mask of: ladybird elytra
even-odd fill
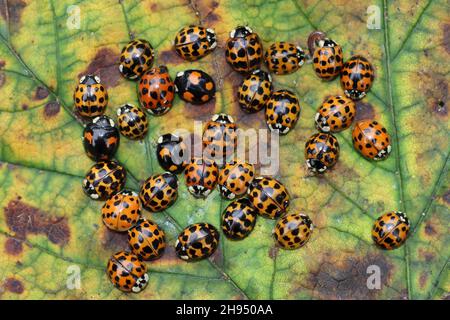
[[[230,36],[226,43],[226,50],[225,52],[226,60],[231,67],[236,71],[243,74],[246,74],[254,70],[259,69],[263,58],[263,50],[262,43],[258,35],[248,26],[239,26],[230,32]]]
[[[130,41],[122,50],[120,58],[119,66],[119,70],[122,75],[126,78],[132,80],[136,79],[146,72],[152,66],[154,59],[154,50],[150,43],[146,40],[142,39],[136,39]]]
[[[162,115],[168,112],[172,107],[176,89],[175,90],[175,85],[171,78],[166,66],[160,66],[149,70],[144,74],[143,74],[139,83],[139,100],[142,107],[153,115],[158,116]]]
[[[147,286],[149,278],[146,265],[134,254],[126,251],[119,251],[111,256],[107,265],[107,273],[111,281],[116,287],[122,291],[127,292],[139,293]]]
[[[157,174],[149,177],[142,185],[140,190],[139,197],[144,208],[151,212],[159,212],[166,209],[173,204],[176,200],[178,196],[178,185],[179,183],[177,177],[173,174],[169,172],[166,172],[161,174]]]
[[[102,220],[107,227],[112,230],[121,232],[126,231],[135,225],[141,214],[139,198],[136,192],[129,190],[124,190],[110,197],[105,203],[102,208]]]
[[[210,28],[206,28],[202,26],[192,25],[187,27],[183,27],[176,35],[174,42],[174,47],[178,55],[184,59],[190,61],[195,61],[207,55],[215,49],[217,45],[216,35],[214,30]]]
[[[86,125],[83,131],[83,144],[86,154],[92,159],[96,161],[103,161],[112,159],[116,152],[119,146],[120,140],[119,130],[117,128],[113,120],[106,116],[102,115],[97,117],[91,122]]]
[[[186,261],[194,261],[207,258],[215,252],[218,246],[219,238],[219,232],[214,226],[208,223],[196,223],[186,227],[178,236],[175,246],[176,253],[179,258]]]
[[[374,224],[372,230],[372,238],[377,245],[384,249],[391,250],[399,247],[406,241],[410,228],[410,223],[408,217],[403,212],[397,211],[391,211],[384,214],[377,219]]]
[[[366,158],[378,161],[385,159],[390,155],[392,149],[390,137],[385,127],[375,120],[367,119],[369,120],[363,120],[356,123],[352,133],[352,137],[354,148]]]
[[[221,219],[221,224],[222,230],[226,237],[233,240],[240,240],[245,238],[251,233],[255,226],[257,217],[257,213],[252,204],[247,198],[240,198],[230,203],[225,209],[222,214]]]
[[[305,144],[305,154],[306,164],[309,170],[313,173],[317,173],[321,174],[323,173],[336,164],[339,156],[340,148],[338,141],[332,134],[326,133],[316,133],[309,138]]]
[[[359,100],[365,97],[367,93],[372,86],[375,76],[374,69],[371,63],[364,57],[360,55],[355,55],[345,62],[342,68],[341,75],[341,85],[344,90],[345,95],[350,98],[354,100]]]
[[[118,125],[119,130],[121,134],[130,139],[140,139],[144,138],[148,131],[148,121],[147,116],[140,108],[128,103],[121,106],[117,109]]]
[[[154,222],[145,218],[141,218],[132,228],[128,230],[128,241],[132,251],[140,258],[144,260],[154,260],[160,258],[164,252],[166,245],[165,234],[163,230]]]
[[[265,176],[255,177],[248,189],[248,198],[251,202],[253,206],[261,216],[273,219],[282,216],[288,208],[290,204],[290,196],[288,191],[284,185],[281,182],[274,178]]]
[[[87,74],[81,77],[77,86],[74,93],[73,97],[75,108],[78,114],[83,117],[89,118],[96,117],[101,115],[105,112],[108,102],[108,94],[105,86],[101,82],[100,78],[96,75]]]
[[[265,54],[265,61],[267,66],[270,71],[274,73],[279,75],[288,74],[292,73],[298,70],[304,63],[306,59],[306,54],[302,48],[292,43],[282,41],[273,43],[267,50]]]
[[[123,189],[126,181],[126,169],[116,161],[102,161],[93,165],[86,174],[83,180],[82,185],[84,191],[91,199],[100,200],[105,200]]]
[[[273,235],[277,243],[281,248],[286,249],[296,249],[304,246],[311,236],[314,226],[310,218],[306,215],[302,213],[291,213],[287,214],[279,219],[273,231]]]
[[[356,115],[356,106],[352,99],[345,96],[335,95],[337,96],[331,96],[326,99],[319,108],[315,116],[315,122],[316,126],[320,131],[325,132],[329,132],[333,133],[342,131],[350,127]]]
[[[174,81],[176,88],[176,90],[180,98],[185,101],[195,105],[201,105],[206,103],[215,98],[216,90],[216,86],[214,81],[212,77],[204,71],[195,69],[191,69],[187,70],[178,72]]]

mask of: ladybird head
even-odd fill
[[[138,278],[137,278],[135,283],[132,288],[132,292],[137,293],[141,292],[147,285],[149,280],[149,277],[147,273],[145,273],[145,274]]]
[[[268,126],[270,130],[271,131],[276,133],[283,134],[283,135],[288,133],[290,129],[290,128],[279,123],[269,123]]]
[[[130,112],[134,107],[132,104],[127,103],[125,104],[124,104],[117,109],[117,116],[119,116],[126,113]]]
[[[377,160],[382,160],[388,157],[391,152],[391,145],[387,145],[387,147],[383,149],[379,150],[379,151],[376,156],[372,159]]]
[[[328,38],[322,38],[324,39],[320,39],[317,41],[317,45],[322,48],[325,47],[329,47],[331,48],[337,46],[337,43],[334,41]]]
[[[115,127],[115,124],[113,120],[107,116],[106,116],[102,115],[104,116],[99,116],[93,119],[93,124],[96,124],[97,126],[104,127]]]
[[[349,90],[345,90],[344,92],[347,97],[352,99],[353,100],[359,100],[365,97],[366,96],[366,92],[357,90],[358,89],[353,89]]]
[[[187,253],[186,248],[181,242],[178,238],[175,244],[176,254],[177,252],[178,257],[184,260],[189,260],[189,257]]]
[[[189,191],[194,197],[199,198],[206,198],[211,192],[211,190],[203,186],[199,185],[193,185],[188,188]]]
[[[167,66],[163,65],[161,65],[157,68],[160,74],[168,73],[168,70]]]
[[[91,85],[96,84],[100,84],[101,82],[100,78],[98,76],[89,74],[90,75],[85,75],[80,78],[80,84]]]
[[[330,132],[330,128],[331,129],[329,125],[327,125],[327,119],[324,117],[318,112],[317,112],[315,116],[315,120],[316,126],[320,131],[325,132]]]
[[[158,144],[165,144],[174,142],[177,143],[181,142],[181,138],[174,134],[168,133],[169,134],[164,134],[159,137],[157,141]]]
[[[118,193],[121,195],[130,196],[137,197],[138,195],[135,191],[129,190],[124,190]]]
[[[306,163],[309,170],[314,173],[323,173],[327,170],[327,166],[323,164],[320,160],[316,159],[311,159],[311,158],[306,160]]]
[[[250,27],[246,26],[238,26],[238,27],[230,32],[230,37],[233,38],[243,38],[253,33],[252,29]]]
[[[301,66],[303,65],[306,59],[306,55],[303,49],[299,46],[297,46],[296,49],[297,49],[296,56],[299,62],[298,65]]]
[[[395,213],[398,217],[400,221],[406,223],[408,225],[410,224],[409,220],[405,213],[398,211],[395,212]]]
[[[214,30],[210,28],[206,29],[206,35],[208,43],[210,44],[210,48],[211,50],[215,48],[217,45],[216,35]]]
[[[215,122],[223,124],[230,124],[234,123],[234,119],[229,115],[222,113],[218,114],[216,114],[210,119],[214,122]]]
[[[272,78],[270,74],[269,73],[264,71],[260,69],[258,69],[254,71],[253,70],[252,74],[258,77],[262,80],[266,80],[267,81],[272,82]]]
[[[300,216],[303,221],[311,230],[314,229],[314,226],[311,219],[310,219],[308,215],[301,213],[300,212]]]
[[[165,181],[171,188],[176,189],[178,188],[179,183],[177,178],[176,175],[173,174],[169,172],[166,172],[162,174],[162,175]]]
[[[222,185],[218,185],[218,187],[219,191],[222,196],[222,197],[226,198],[230,200],[234,199],[236,196],[236,194],[230,191],[226,186]]]

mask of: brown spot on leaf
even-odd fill
[[[68,225],[67,218],[63,217],[50,216],[47,212],[27,204],[18,199],[10,201],[4,209],[4,212],[7,226],[14,235],[15,239],[22,241],[26,240],[28,234],[42,234],[46,235],[50,242],[63,246],[68,243],[70,236],[70,229]],[[16,244],[18,246],[14,251],[16,255],[22,251],[22,246],[20,242],[20,246]],[[9,250],[6,247],[5,250]]]
[[[450,190],[447,190],[445,194],[443,196],[443,200],[448,204],[450,204]]]
[[[279,249],[277,246],[272,246],[274,247],[269,248],[269,253],[268,253],[270,258],[272,259],[276,259],[277,255],[278,255]]]
[[[356,101],[356,111],[355,122],[363,120],[372,119],[376,118],[375,117],[375,112],[374,107],[369,103],[360,101]]]
[[[221,20],[221,17],[215,12],[217,8],[218,8],[220,4],[219,1],[215,0],[197,0],[199,1],[195,1],[194,9],[199,12],[199,14],[202,24],[208,27],[213,27],[215,23],[216,23]]]
[[[5,84],[6,80],[6,77],[4,73],[2,71],[0,74],[0,87],[1,87]]]
[[[5,243],[5,252],[10,255],[17,255],[21,253],[22,251],[22,241],[18,239],[14,238],[8,238]]]
[[[447,53],[450,53],[450,24],[445,24],[443,27],[443,45]]]
[[[391,272],[391,267],[384,256],[380,254],[372,254],[364,257],[348,256],[339,257],[339,261],[323,261],[316,270],[311,273],[308,277],[307,284],[302,286],[312,289],[313,297],[323,299],[375,299],[380,290],[370,290],[367,286],[367,279],[371,275],[367,273],[367,268],[372,265],[378,266],[380,269],[381,282],[382,286],[388,283]],[[324,254],[327,260],[331,257],[336,257],[336,254]]]
[[[183,62],[184,60],[176,53],[174,49],[170,48],[172,49],[161,51],[158,55],[159,64],[162,65],[170,65],[179,64]]]
[[[108,87],[113,87],[117,85],[119,81],[121,76],[118,67],[118,58],[120,54],[108,48],[101,48],[97,53],[94,58],[88,66],[86,70],[79,74],[78,77],[88,74],[94,74],[98,75],[101,79],[102,83]]]
[[[6,64],[7,63],[3,60],[0,60],[0,69],[4,68],[4,67]]]
[[[436,235],[436,231],[433,226],[431,221],[427,221],[427,223],[425,225],[425,233],[430,236],[432,236]]]
[[[428,277],[428,273],[424,271],[423,271],[420,276],[419,279],[419,284],[422,289],[423,289],[427,281]]]
[[[58,101],[51,101],[46,104],[44,108],[44,114],[46,118],[51,118],[57,115],[60,111],[61,107]]]
[[[3,18],[3,19],[7,21],[10,27],[10,31],[17,31],[21,18],[22,13],[24,8],[26,7],[26,3],[22,0],[0,0],[0,14]]]
[[[21,108],[23,109],[21,110],[28,110],[29,108],[30,107],[26,104],[22,104]]]
[[[6,290],[11,292],[14,293],[19,294],[23,293],[24,289],[24,287],[21,281],[17,279],[13,278],[10,278],[6,279],[3,285],[3,286]]]
[[[36,89],[34,96],[34,99],[37,100],[41,100],[47,98],[49,94],[49,92],[45,87],[39,86]]]
[[[104,232],[103,233],[101,243],[104,248],[111,251],[116,252],[127,249],[128,245],[127,232],[122,232],[124,233],[113,231],[105,227],[103,227]]]
[[[423,92],[428,108],[432,111],[432,113],[440,117],[445,118],[448,116],[448,108],[447,104],[448,98],[448,83],[447,78],[443,75],[437,73],[425,72],[419,72],[418,77],[420,80],[418,83],[420,87],[420,92]]]

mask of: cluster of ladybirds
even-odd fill
[[[83,76],[75,90],[74,101],[78,115],[93,120],[84,127],[83,144],[87,155],[96,162],[87,173],[83,183],[84,192],[93,199],[103,200],[102,217],[104,224],[111,230],[128,233],[130,250],[117,252],[108,261],[107,272],[113,284],[125,292],[140,292],[148,282],[147,267],[143,261],[161,258],[166,246],[164,231],[156,223],[141,216],[141,206],[152,213],[165,210],[176,201],[178,194],[178,174],[184,171],[186,184],[190,193],[197,198],[206,198],[217,187],[222,197],[233,200],[222,213],[221,228],[227,238],[237,240],[247,237],[254,228],[257,215],[278,220],[272,234],[281,248],[294,249],[303,246],[310,238],[313,228],[312,220],[303,213],[288,213],[290,194],[281,182],[271,177],[256,177],[254,166],[246,162],[234,161],[233,156],[237,143],[237,126],[232,117],[225,114],[215,114],[204,127],[202,156],[187,159],[187,147],[182,138],[170,133],[162,135],[157,142],[157,158],[165,173],[153,175],[143,182],[139,193],[125,189],[126,169],[113,158],[118,148],[121,134],[130,139],[143,139],[148,132],[148,119],[144,110],[157,117],[169,111],[177,94],[182,100],[199,106],[214,98],[216,88],[213,80],[205,71],[193,69],[179,72],[173,82],[166,66],[153,67],[154,50],[147,40],[132,40],[122,49],[118,71],[127,79],[139,79],[138,95],[141,108],[127,103],[117,109],[117,127],[114,120],[104,115],[109,95],[98,77],[94,75]],[[264,54],[260,37],[248,27],[240,26],[231,32],[226,44],[226,60],[234,70],[246,76],[238,90],[239,104],[244,112],[254,113],[264,109],[268,127],[279,134],[286,134],[295,126],[300,114],[300,103],[294,93],[288,90],[274,91],[270,74],[260,69],[263,59],[270,72],[279,75],[293,73],[303,65],[308,57],[300,47],[288,42],[274,42]],[[354,56],[344,63],[341,46],[316,31],[307,39],[316,73],[321,79],[330,80],[340,75],[345,95],[327,98],[318,111],[315,120],[319,132],[308,139],[305,149],[306,163],[311,172],[321,174],[336,163],[339,153],[339,141],[331,134],[349,128],[353,121],[356,111],[354,100],[363,98],[372,85],[374,75],[372,66],[364,57]],[[179,234],[175,247],[178,257],[184,260],[193,261],[209,257],[218,248],[219,232],[212,224],[197,223],[187,227]],[[197,25],[182,28],[177,34],[174,43],[175,50],[183,59],[196,61],[213,51],[217,44],[215,31]],[[378,160],[386,158],[391,150],[388,133],[378,122],[372,120],[356,123],[353,132],[353,141],[356,149],[368,158]],[[409,221],[401,212],[390,212],[378,219],[372,232],[375,242],[387,249],[396,248],[403,243],[409,230]]]

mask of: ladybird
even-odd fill
[[[263,50],[262,43],[258,35],[252,31],[252,29],[246,26],[239,26],[230,32],[230,36],[226,43],[226,53],[225,51],[226,60],[235,71],[245,74],[260,68],[261,63],[263,56]]]
[[[296,249],[302,247],[310,239],[314,226],[311,220],[307,215],[300,213],[292,213],[284,216],[280,218],[277,222],[275,227],[273,231],[273,235],[278,244],[281,248],[288,249]]]
[[[351,57],[344,65],[341,72],[341,84],[344,90],[345,95],[350,98],[354,100],[358,100],[364,98],[371,87],[373,83],[374,79],[374,70],[372,65],[366,58],[362,56],[357,55]]]
[[[144,208],[151,212],[158,212],[164,210],[173,204],[177,198],[178,194],[178,180],[176,176],[171,173],[167,172],[162,174],[158,174],[150,177],[144,182],[141,188],[139,195],[141,201]]]
[[[108,103],[108,94],[106,88],[102,85],[99,77],[94,75],[86,75],[81,77],[79,83],[76,88],[73,96],[75,107],[79,115],[83,117],[96,117],[101,115],[104,113]]]
[[[266,104],[265,114],[266,122],[268,126],[271,131],[277,131],[282,135],[286,134],[294,127],[298,120],[300,113],[301,108],[299,102],[299,101],[294,93],[288,90],[280,90],[273,92],[270,98]]]
[[[131,41],[122,49],[120,59],[119,70],[122,75],[126,78],[133,80],[139,77],[147,71],[152,66],[154,59],[154,50],[150,43],[146,40],[141,39],[137,39]]]
[[[86,174],[82,184],[84,192],[92,199],[105,200],[112,196],[114,194],[122,190],[126,181],[126,169],[115,161],[102,161],[94,164]]]
[[[192,104],[196,105],[200,105],[208,102],[215,97],[216,89],[214,81],[209,74],[203,71],[199,70],[185,70],[178,73],[175,79],[175,83],[178,94],[181,99]]]
[[[189,162],[185,168],[185,176],[186,184],[190,193],[194,196],[198,198],[206,198],[211,192],[214,188],[217,182],[219,171],[217,164],[212,160],[210,160],[205,158],[195,157]]]
[[[217,45],[216,36],[214,29],[206,28],[201,26],[197,26],[191,25],[191,26],[182,28],[176,35],[174,42],[174,46],[176,51],[179,56],[186,60],[193,61],[197,60],[205,56],[214,50]]]
[[[391,211],[379,217],[375,222],[372,231],[372,238],[379,247],[390,250],[400,247],[406,240],[410,229],[410,224],[409,220],[405,214],[401,212],[395,211]]]
[[[219,233],[213,225],[206,223],[196,223],[185,228],[179,235],[175,245],[175,249],[178,257],[184,260],[193,261],[207,258],[213,254],[218,247],[219,237]]]
[[[147,133],[148,129],[148,120],[146,114],[139,108],[133,105],[129,104],[124,104],[117,109],[118,125],[120,133],[126,137],[130,139],[143,139]]]
[[[286,188],[282,183],[275,179],[270,177],[257,177],[251,183],[248,190],[248,197],[252,204],[259,214],[267,218],[277,218],[284,214],[289,206],[290,202],[290,197]]]
[[[228,163],[220,170],[218,180],[218,188],[222,197],[230,199],[241,196],[246,194],[248,188],[250,184],[253,180],[255,172],[254,166],[246,162],[234,162]]]
[[[115,154],[118,148],[120,140],[119,131],[115,125],[114,121],[110,118],[106,116],[99,116],[85,126],[83,133],[83,144],[86,154],[95,161],[99,161],[110,160]]]
[[[265,53],[265,61],[267,65],[269,70],[274,73],[279,75],[288,74],[292,73],[296,71],[304,64],[306,55],[302,48],[291,43],[285,42],[274,42]]]
[[[355,103],[351,99],[344,96],[338,96],[332,96],[326,99],[319,108],[315,116],[315,120],[316,126],[320,131],[325,132],[339,132],[346,129],[350,127],[355,117],[356,113],[356,108]]]
[[[109,198],[102,207],[102,218],[104,223],[109,229],[120,232],[125,231],[134,226],[140,217],[141,213],[139,198],[136,192],[127,190],[123,190]]]
[[[158,161],[160,165],[163,169],[173,173],[177,174],[183,171],[188,161],[186,157],[188,156],[188,152],[186,144],[183,142],[182,138],[177,136],[173,134],[164,134],[158,138],[156,152]]]
[[[164,251],[166,246],[165,235],[164,231],[155,223],[147,219],[141,218],[134,227],[128,230],[128,241],[133,253],[143,260],[153,260],[157,259],[161,257]]]
[[[339,144],[337,140],[332,134],[326,133],[316,133],[310,137],[307,141],[305,145],[305,157],[307,166],[310,171],[314,173],[324,173],[328,169],[335,165],[338,159],[339,155]]]
[[[232,117],[223,113],[215,114],[206,124],[204,128],[202,139],[204,150],[204,155],[210,159],[214,159],[220,165],[232,156],[237,146],[237,126]]]
[[[141,106],[154,115],[162,115],[166,113],[171,109],[175,94],[175,86],[169,75],[167,67],[161,66],[149,70],[142,76],[139,85],[139,99]]]
[[[259,111],[263,108],[270,97],[273,89],[272,80],[270,74],[264,71],[258,69],[254,71],[244,80],[239,88],[238,93],[238,97],[240,106],[242,110],[248,113],[254,113]]]
[[[242,198],[234,201],[229,204],[226,208],[222,214],[221,220],[221,224],[222,230],[227,238],[235,240],[243,239],[249,235],[253,229],[255,225],[257,216],[257,212],[253,207],[251,202],[246,198]]]
[[[357,123],[356,124],[353,130],[352,136],[354,148],[358,151],[365,157],[369,159],[377,160],[381,160],[386,159],[389,155],[391,151],[390,137],[386,129],[381,124],[374,120],[364,120]]]
[[[334,41],[327,38],[316,41],[317,47],[314,52],[313,57],[313,65],[317,76],[325,80],[330,80],[335,78],[340,72],[343,66],[343,54],[341,46]]]
[[[142,291],[148,283],[149,278],[146,265],[134,254],[124,251],[119,251],[110,258],[107,265],[107,273],[112,283],[120,290],[126,292],[132,292],[137,293]]]

